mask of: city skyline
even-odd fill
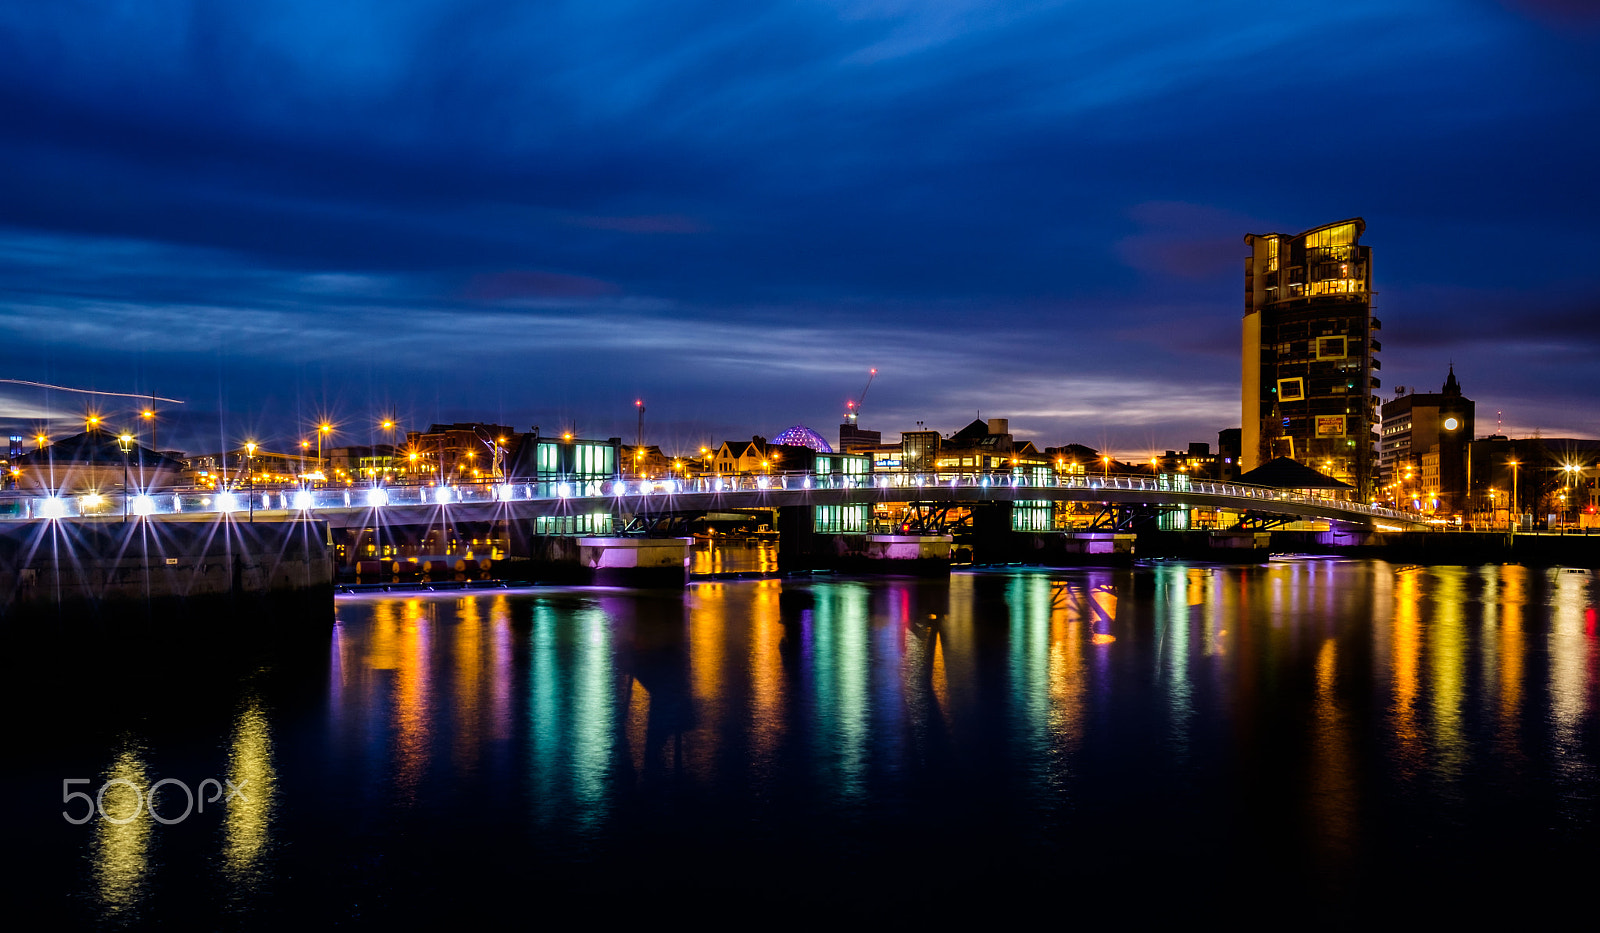
[[[175,3],[89,17],[70,7],[10,11],[0,21],[13,55],[0,65],[9,132],[0,141],[0,327],[11,350],[0,377],[185,398],[164,410],[175,446],[216,450],[334,419],[348,443],[383,442],[376,420],[393,412],[411,429],[470,419],[633,439],[636,398],[647,400],[646,442],[680,450],[805,424],[830,437],[873,366],[879,368],[860,425],[891,437],[921,421],[948,434],[977,416],[1007,418],[1018,437],[1128,452],[1175,448],[1239,425],[1239,279],[1250,231],[1295,232],[1347,217],[1366,217],[1385,347],[1382,398],[1400,384],[1434,391],[1451,363],[1478,402],[1478,431],[1527,435],[1600,437],[1593,401],[1595,234],[1587,220],[1600,105],[1600,18],[1569,3],[1354,3],[1292,14],[1250,3],[1203,11],[1172,4],[1150,21],[1076,4],[758,7],[700,4],[666,27],[618,4],[540,11],[409,3],[349,13],[229,10]],[[80,398],[0,386],[0,418],[23,429],[47,414],[65,428],[86,408]],[[1287,100],[1314,117],[1277,118]]]

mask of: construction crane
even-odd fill
[[[846,421],[855,426],[858,422],[860,410],[877,371],[874,367],[869,372],[869,378],[857,401],[847,401],[847,410],[845,414]]]

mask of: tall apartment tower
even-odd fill
[[[1314,228],[1298,235],[1252,234],[1244,237],[1252,252],[1246,260],[1242,352],[1242,404],[1241,471],[1246,472],[1278,456],[1287,456],[1356,487],[1364,499],[1374,492],[1375,438],[1379,400],[1371,391],[1379,387],[1376,331],[1382,326],[1371,314],[1371,248],[1359,244],[1365,220],[1356,218]]]

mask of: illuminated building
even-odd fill
[[[713,465],[716,474],[729,476],[767,474],[785,472],[811,471],[818,453],[832,453],[831,447],[820,436],[800,425],[784,431],[779,437],[804,443],[774,443],[759,435],[754,436],[748,441],[727,441],[720,446],[714,456]]]
[[[1379,387],[1376,332],[1382,325],[1371,313],[1371,248],[1358,244],[1366,224],[1358,217],[1318,227],[1298,235],[1250,234],[1244,238],[1253,251],[1246,260],[1242,352],[1242,428],[1240,466],[1246,472],[1280,456],[1288,457],[1355,486],[1367,498],[1375,485],[1373,437],[1378,401],[1370,391]]]
[[[674,458],[667,457],[658,445],[639,446],[623,445],[620,451],[624,471],[627,475],[639,478],[656,479],[664,478],[674,474]]]
[[[1379,457],[1379,479],[1383,499],[1422,511],[1451,514],[1466,510],[1466,451],[1474,435],[1474,401],[1464,397],[1451,367],[1441,393],[1405,393],[1383,404]]]
[[[522,435],[507,426],[484,423],[432,424],[427,432],[407,431],[406,436],[406,450],[396,454],[395,465],[408,473],[425,474],[410,481],[469,482],[495,478],[497,456],[501,467],[516,456]]]
[[[515,441],[515,454],[507,460],[506,475],[513,482],[530,482],[539,485],[538,494],[546,496],[560,495],[556,488],[563,483],[568,485],[570,494],[602,495],[601,485],[621,478],[625,461],[620,437],[613,437],[603,441],[574,438],[570,433],[557,437],[545,437],[534,433],[526,435],[508,435],[508,445]]]
[[[330,480],[392,480],[405,470],[400,467],[397,449],[391,444],[374,444],[376,445],[335,447],[325,449],[325,466]]]
[[[101,494],[124,490],[125,481],[136,490],[171,487],[181,478],[185,465],[135,443],[124,455],[116,433],[102,428],[94,428],[11,459],[10,467],[16,471],[11,480],[18,489],[59,494]]]
[[[1053,460],[1029,441],[1017,443],[1009,430],[1009,418],[997,418],[986,421],[976,420],[941,441],[934,461],[937,472],[967,472],[1006,470],[1042,470],[1053,467]]]
[[[923,472],[932,470],[941,447],[942,436],[936,431],[919,430],[910,432],[902,432],[900,460],[902,469],[908,472]]]
[[[795,425],[778,434],[773,438],[772,443],[778,445],[807,447],[819,453],[833,453],[832,449],[825,439],[816,432],[803,425]],[[878,432],[868,432],[874,434]]]
[[[852,452],[882,444],[882,432],[863,429],[858,427],[852,414],[849,420],[839,425],[839,447],[841,451]]]

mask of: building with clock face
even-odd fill
[[[1379,455],[1379,498],[1401,507],[1445,515],[1464,513],[1467,506],[1467,449],[1474,436],[1474,401],[1464,396],[1451,367],[1441,393],[1403,393],[1383,405]]]

